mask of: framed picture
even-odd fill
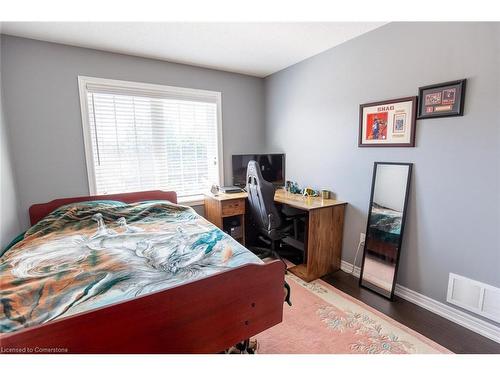
[[[422,87],[419,88],[419,104],[418,119],[434,118],[454,116],[463,116],[464,106],[466,79],[448,82]]]
[[[403,98],[364,104],[360,105],[359,143],[359,147],[414,147],[415,141],[415,128],[417,105],[417,97],[407,97]]]

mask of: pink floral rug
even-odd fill
[[[452,353],[445,348],[363,303],[320,280],[307,283],[289,273],[286,277],[292,291],[292,306],[284,305],[284,314],[282,323],[267,330],[256,336],[258,344],[257,353],[262,354],[317,354],[350,353],[369,354]]]

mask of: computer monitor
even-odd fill
[[[262,175],[265,180],[271,182],[276,186],[285,186],[285,154],[247,154],[245,155],[232,155],[232,163],[233,185],[243,188],[246,186],[246,175],[248,163],[249,161],[254,160],[259,163]]]

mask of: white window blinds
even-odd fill
[[[219,144],[218,109],[220,105],[220,93],[167,87],[162,91],[163,86],[143,87],[134,83],[128,86],[124,82],[117,86],[87,82],[80,81],[80,88],[84,93],[88,121],[86,134],[87,164],[92,173],[89,173],[89,184],[94,193],[101,194],[150,190],[154,189],[175,190],[181,198],[200,194],[207,190],[214,183],[219,184]]]

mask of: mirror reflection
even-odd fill
[[[374,167],[371,196],[360,282],[361,285],[389,298],[393,297],[397,268],[402,240],[408,195],[412,164],[408,163],[380,163],[376,162]]]

